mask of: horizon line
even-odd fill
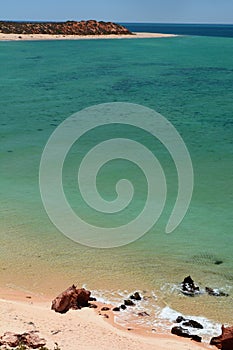
[[[51,20],[47,20],[23,19],[0,19],[0,22],[36,22],[40,23],[47,22],[62,22],[73,21],[78,22],[82,21],[95,20],[99,22],[101,21],[106,22],[111,22],[121,24],[125,24],[123,23],[130,24],[169,24],[174,25],[172,24],[189,25],[233,25],[233,23],[229,23],[211,22],[162,22],[154,22],[148,21],[150,22],[135,21],[137,22],[131,21],[124,21],[110,20],[106,20],[86,19],[81,19],[77,20],[73,19],[54,20],[56,19]]]

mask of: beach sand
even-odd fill
[[[39,34],[8,34],[0,33],[0,41],[16,41],[45,40],[74,40],[97,39],[123,39],[128,38],[132,39],[145,38],[159,38],[172,37],[176,37],[177,35],[172,34],[150,33],[134,33],[134,35],[88,35],[84,36],[80,35],[61,35]]]
[[[35,296],[31,294],[26,294],[13,290],[0,290],[0,306],[1,310],[0,317],[0,336],[7,331],[18,333],[22,333],[29,331],[37,330],[40,337],[44,338],[47,342],[46,346],[53,349],[56,342],[62,350],[132,350],[149,350],[153,349],[160,350],[200,350],[207,349],[210,347],[189,340],[180,338],[172,335],[152,334],[149,336],[142,335],[133,329],[129,330],[114,325],[114,315],[108,311],[109,319],[104,318],[105,311],[100,315],[98,311],[104,304],[99,304],[98,309],[84,308],[76,311],[72,310],[64,314],[55,313],[51,308],[51,302],[45,298]]]

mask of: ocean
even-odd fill
[[[54,296],[73,283],[86,286],[98,296],[117,304],[130,293],[136,290],[147,296],[147,302],[141,306],[152,315],[143,322],[156,327],[156,320],[173,319],[176,312],[210,320],[214,334],[219,333],[219,323],[232,324],[233,295],[232,218],[233,188],[233,41],[227,27],[226,34],[221,37],[209,36],[212,26],[206,28],[206,36],[201,28],[202,36],[196,36],[197,25],[192,27],[192,36],[188,25],[185,35],[170,38],[109,40],[0,42],[1,136],[1,230],[0,260],[1,272],[1,285],[38,294]],[[164,116],[176,129],[183,138],[192,159],[194,175],[194,190],[189,208],[182,222],[171,234],[165,234],[165,228],[176,199],[178,178],[174,161],[163,145],[144,132],[120,126],[98,128],[97,132],[87,135],[74,145],[64,164],[64,189],[68,201],[78,215],[95,225],[110,227],[132,219],[143,209],[147,184],[140,170],[133,163],[120,159],[110,162],[99,172],[97,182],[99,193],[109,201],[116,199],[115,183],[122,178],[130,179],[135,185],[135,196],[126,211],[126,215],[101,214],[92,209],[81,199],[77,184],[78,167],[86,152],[103,140],[122,137],[134,139],[149,149],[159,160],[166,176],[167,188],[167,197],[163,213],[155,225],[143,236],[130,244],[108,249],[86,246],[70,240],[57,229],[48,218],[41,198],[39,184],[39,170],[42,153],[49,138],[59,125],[71,115],[91,106],[116,102],[133,103],[152,109]],[[212,297],[205,294],[192,298],[181,295],[178,284],[190,274],[203,291],[205,287],[219,288],[230,295],[227,297]],[[159,26],[132,25],[129,29],[149,31]]]
[[[203,36],[226,37],[233,37],[233,24],[184,24],[154,23],[121,23],[125,26],[132,32],[139,32],[160,33],[175,34],[182,35]]]

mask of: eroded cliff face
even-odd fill
[[[112,34],[121,35],[133,34],[126,28],[118,24],[110,22],[98,22],[94,20],[89,20],[87,21],[82,21],[78,22],[74,21],[60,22],[20,22],[0,21],[0,32],[6,34],[11,34],[9,33],[18,34],[39,34],[62,35],[108,35]]]

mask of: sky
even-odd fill
[[[164,23],[214,23],[233,24],[233,0],[64,0],[19,0],[0,0],[0,20],[36,20],[41,21],[46,20],[50,21],[79,20],[95,19],[97,20],[121,22],[141,22]]]

